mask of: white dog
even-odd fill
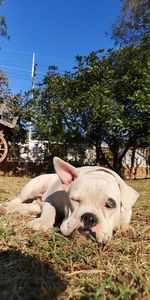
[[[130,187],[113,171],[103,167],[96,166],[76,168],[57,157],[54,157],[54,167],[56,171],[56,174],[51,174],[41,175],[31,180],[26,184],[17,198],[7,203],[5,208],[8,213],[17,212],[26,213],[30,212],[41,215],[28,223],[28,225],[35,230],[40,230],[45,231],[49,228],[52,228],[55,222],[57,217],[62,218],[60,229],[64,236],[69,236],[76,228],[84,235],[94,235],[99,242],[112,237],[113,231],[118,226],[123,231],[128,231],[132,213],[132,207],[138,197],[138,193],[134,189]]]

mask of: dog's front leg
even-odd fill
[[[48,202],[44,202],[41,215],[40,217],[33,220],[27,223],[28,227],[32,228],[33,230],[46,231],[50,228],[52,228],[55,222],[56,213],[56,209]]]
[[[134,238],[136,237],[136,233],[134,227],[130,225],[131,218],[132,214],[132,209],[128,211],[123,210],[121,213],[120,222],[120,230],[122,235],[130,238]]]

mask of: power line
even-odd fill
[[[29,62],[29,55],[31,59],[32,52],[31,54],[31,52],[2,48],[1,53],[4,57],[2,58],[1,56],[0,65],[0,70],[4,71],[6,75],[8,78],[10,85],[16,86],[16,87],[20,88],[18,80],[24,81],[32,82],[30,77],[32,64],[30,63]],[[48,66],[53,65],[53,61],[54,61],[65,64],[69,64],[70,63],[53,57],[52,57],[41,54],[37,53],[39,54],[36,54],[36,58],[38,57],[37,61],[36,72],[35,84],[37,85],[38,83],[42,82],[44,78],[49,71]],[[66,70],[65,69],[58,66],[58,72],[63,74]],[[7,57],[10,59],[5,60],[5,54],[2,52],[7,52]],[[26,89],[25,85],[21,84],[21,88],[25,90],[27,90]],[[16,79],[16,83],[15,80],[13,83],[13,79]],[[16,56],[17,54],[17,58],[16,60]]]
[[[32,71],[28,70],[19,68],[6,66],[5,65],[1,65],[0,68],[11,70],[17,71],[20,72],[25,72],[29,73]],[[35,74],[40,75],[45,75],[45,73],[43,72],[38,72]]]
[[[13,73],[7,73],[7,76],[11,76],[11,78],[15,78],[29,81],[31,82],[31,80],[27,77],[25,77],[22,75],[17,74]]]
[[[7,65],[1,65],[0,67],[6,69],[13,69],[17,71],[21,71],[30,73],[31,71],[26,69],[15,67]],[[47,70],[44,71],[46,72],[41,72],[37,71],[38,74],[43,75],[44,75],[48,72],[48,66],[37,63],[37,67],[40,67],[38,66],[45,68],[47,68]],[[58,71],[64,72],[67,70],[65,70],[58,68]]]
[[[31,71],[24,69],[11,67],[3,65],[1,65],[1,68],[14,70],[17,71],[27,72],[30,73]]]
[[[19,50],[15,50],[6,48],[2,48],[2,51],[4,51],[12,53],[21,54],[32,55],[32,52],[23,51]]]
[[[57,61],[64,64],[71,64],[71,62],[66,61],[53,57],[38,53],[36,53],[37,58],[38,56],[52,60]],[[13,53],[20,54],[32,55],[32,52],[24,51],[20,50],[16,50],[5,48],[3,48],[2,51],[7,52]]]

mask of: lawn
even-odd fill
[[[43,300],[58,299],[63,300],[80,299],[84,300],[89,299],[108,299],[127,300],[131,299],[144,300],[150,299],[150,218],[150,179],[143,180],[130,181],[126,182],[140,192],[140,196],[133,210],[132,224],[136,230],[136,237],[133,238],[121,237],[117,234],[106,244],[99,244],[92,240],[85,241],[79,238],[78,234],[74,233],[70,238],[63,237],[57,228],[50,230],[46,233],[40,233],[34,232],[26,227],[26,222],[31,219],[30,215],[25,217],[19,214],[6,215],[1,213],[0,234],[0,300]],[[0,202],[10,199],[17,195],[21,188],[30,178],[25,177],[0,177]]]

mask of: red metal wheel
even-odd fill
[[[0,135],[0,163],[6,158],[8,151],[8,146],[6,141],[4,137]]]

